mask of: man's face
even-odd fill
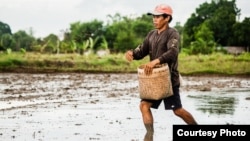
[[[164,25],[165,27],[168,22],[169,17],[168,19],[168,17],[165,18],[161,15],[153,15],[153,22],[154,26],[156,29],[160,29],[164,28]]]

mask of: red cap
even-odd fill
[[[157,5],[154,10],[153,12],[146,13],[149,15],[160,15],[164,14],[171,15],[171,17],[173,12],[172,9],[169,5],[165,4],[159,4],[161,5]]]

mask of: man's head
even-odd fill
[[[171,7],[169,5],[165,4],[160,4],[156,6],[153,12],[150,12],[146,14],[149,15],[158,16],[163,15],[164,19],[165,18],[169,16],[170,16],[169,24],[172,20],[172,17],[173,11]]]

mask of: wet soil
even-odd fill
[[[79,73],[44,73],[40,74],[18,73],[0,73],[0,139],[6,141],[10,140],[25,141],[35,140],[38,141],[48,141],[52,140],[65,141],[63,140],[74,141],[78,140],[85,141],[91,140],[114,141],[141,141],[145,140],[145,131],[138,106],[139,102],[137,74],[117,74],[107,73],[103,74]],[[248,118],[250,114],[249,110],[250,106],[250,77],[204,76],[182,76],[181,92],[182,100],[184,107],[194,115],[199,123],[204,124],[250,124]],[[154,141],[172,140],[172,124],[184,124],[184,122],[178,118],[170,111],[165,111],[162,106],[157,110],[152,111],[155,118],[155,130]]]

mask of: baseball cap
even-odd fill
[[[154,10],[155,11],[149,12],[148,11],[147,15],[160,15],[164,14],[171,15],[171,17],[173,12],[172,9],[169,5],[165,4],[160,4],[156,6]]]

